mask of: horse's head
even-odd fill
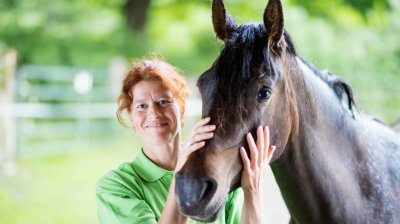
[[[222,0],[214,0],[212,4],[212,16],[215,33],[225,44],[221,53],[210,69],[205,72],[199,79],[197,84],[201,94],[203,104],[202,113],[203,117],[211,117],[211,123],[216,124],[215,136],[201,149],[191,154],[184,166],[176,175],[176,188],[177,200],[181,210],[184,214],[201,221],[212,221],[216,219],[227,198],[229,192],[240,186],[242,164],[239,152],[239,146],[247,146],[245,139],[246,133],[251,132],[255,137],[255,131],[258,125],[267,125],[271,127],[271,140],[277,147],[273,160],[281,154],[283,146],[287,143],[293,125],[292,120],[295,113],[292,106],[294,98],[288,86],[294,85],[283,75],[291,69],[291,63],[295,63],[295,51],[289,36],[283,28],[283,19],[282,6],[280,0],[270,0],[264,12],[264,24],[245,24],[238,27],[226,11]]]

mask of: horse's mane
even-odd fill
[[[244,103],[242,103],[242,92],[250,81],[252,76],[252,67],[253,55],[257,46],[263,47],[260,43],[256,43],[256,40],[261,40],[262,36],[266,36],[266,32],[264,26],[253,24],[243,24],[237,28],[237,29],[225,43],[225,45],[221,52],[219,57],[215,63],[215,70],[217,75],[215,77],[217,85],[214,93],[219,93],[214,97],[219,99],[220,102],[224,102],[228,105],[235,105],[237,106],[232,108],[238,108],[238,113],[231,113],[233,115],[238,114],[237,120],[241,122],[241,112],[246,112],[247,110]],[[225,113],[230,113],[226,111],[227,107],[221,107],[217,113],[221,116],[215,121],[217,125],[221,126]],[[267,61],[266,67],[270,67]]]
[[[230,38],[225,42],[225,46],[222,50],[218,59],[214,64],[217,76],[215,78],[218,84],[215,90],[219,95],[215,96],[227,104],[234,104],[239,111],[235,114],[239,115],[247,111],[246,104],[242,103],[241,102],[242,89],[243,91],[252,78],[253,71],[252,70],[253,66],[262,62],[265,70],[269,74],[274,74],[279,75],[277,71],[274,71],[274,68],[270,53],[265,47],[267,44],[267,36],[264,24],[257,24],[250,23],[246,24],[243,24],[237,28]],[[292,41],[288,33],[285,30],[284,36],[288,53],[292,55],[296,55],[295,49]],[[226,111],[222,107],[221,110],[216,113],[222,116]],[[238,120],[241,121],[241,116],[238,116]],[[262,52],[257,49],[264,49]]]
[[[352,89],[348,83],[347,83],[342,79],[336,76],[329,71],[328,70],[322,71],[318,70],[315,66],[310,63],[303,58],[298,56],[298,57],[312,72],[329,86],[334,92],[342,104],[341,104],[344,108],[345,110],[349,111],[350,115],[354,118],[355,118],[355,113],[357,110],[352,91]]]
[[[221,98],[217,101],[223,102],[227,105],[236,105],[238,112],[226,111],[229,106],[220,108],[216,112],[220,117],[215,121],[218,126],[223,124],[220,122],[227,119],[223,119],[225,113],[229,113],[234,116],[238,116],[236,120],[241,121],[241,114],[247,112],[246,104],[242,102],[242,92],[253,77],[252,76],[256,71],[252,71],[253,66],[262,63],[266,72],[273,75],[280,75],[279,71],[275,71],[271,53],[266,48],[267,35],[264,24],[256,24],[250,23],[239,26],[228,40],[226,40],[225,45],[221,52],[219,57],[214,63],[216,75],[214,77],[217,85],[213,92],[218,94],[214,98]],[[343,108],[350,113],[353,118],[356,110],[351,87],[341,79],[328,72],[322,72],[302,58],[299,57],[305,65],[309,67],[314,73],[318,77],[326,83],[334,92],[340,101]],[[284,34],[287,55],[297,56],[294,44],[288,32],[285,29]],[[257,49],[264,49],[262,52]]]

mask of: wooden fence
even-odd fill
[[[17,54],[15,50],[10,50],[0,57],[0,77],[0,118],[0,167],[0,171],[4,171],[8,175],[13,175],[16,171],[16,165],[15,161],[16,157],[16,140],[15,123],[15,119],[13,116],[13,110],[12,106],[13,102],[14,82],[14,77],[17,59]]]
[[[73,152],[78,147],[75,143],[104,141],[108,139],[117,138],[122,130],[115,117],[115,112],[117,107],[116,100],[122,79],[124,69],[122,62],[111,63],[110,69],[106,70],[63,67],[26,65],[20,67],[14,72],[10,72],[15,75],[8,80],[7,99],[1,99],[0,110],[0,134],[4,144],[0,146],[0,165],[15,164],[16,157],[26,157]],[[197,98],[190,98],[186,106],[186,123],[190,123],[189,119],[200,115],[201,109],[201,101]]]

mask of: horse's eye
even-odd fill
[[[265,101],[269,99],[271,95],[271,91],[270,90],[266,88],[262,88],[257,94],[257,97],[256,98],[261,101]]]

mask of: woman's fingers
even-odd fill
[[[202,133],[211,132],[215,130],[216,129],[216,125],[203,125],[205,126],[200,126],[195,129],[192,130],[193,134],[197,134]]]
[[[199,142],[197,142],[193,144],[190,145],[189,150],[191,152],[196,151],[198,149],[202,148],[205,144],[205,142],[203,141]]]
[[[209,139],[213,137],[213,132],[215,129],[215,125],[207,125],[210,121],[210,117],[209,117],[202,119],[193,126],[191,131],[186,140],[182,145],[182,149],[179,153],[177,161],[176,169],[180,169],[180,168],[189,155],[193,152],[205,146],[205,141],[203,140]]]
[[[210,122],[210,117],[207,117],[200,120],[200,121],[193,126],[192,130],[198,129],[197,128],[205,125]]]
[[[264,126],[264,127],[261,126],[256,129],[257,134],[257,138],[256,142],[250,133],[249,132],[246,136],[249,147],[250,155],[251,160],[250,158],[251,165],[253,168],[257,166],[259,166],[266,163],[268,164],[270,162],[272,155],[276,148],[276,146],[270,146],[270,141],[269,130],[268,126]]]
[[[258,158],[257,163],[260,164],[263,162],[263,157],[265,149],[265,144],[264,146],[265,138],[264,131],[265,131],[263,127],[261,126],[260,125],[257,129],[257,142]]]
[[[267,151],[268,151],[267,156],[268,157],[264,160],[269,164],[272,158],[272,156],[276,149],[276,146],[270,146]]]
[[[214,125],[207,125],[205,126],[200,126],[195,129],[192,129],[191,133],[188,137],[188,142],[189,140],[190,144],[193,144],[197,142],[212,138],[213,136],[213,131],[215,130],[216,126]]]
[[[210,117],[208,117],[201,120],[193,126],[193,127],[188,137],[188,139],[197,140],[197,141],[201,138],[197,137],[197,139],[194,139],[195,136],[202,133],[212,132],[215,130],[216,126],[214,125],[208,125],[206,124],[210,121]]]
[[[191,140],[191,144],[192,144],[205,140],[212,138],[214,134],[213,132],[208,132],[206,133],[200,133],[196,134],[190,138]]]
[[[269,128],[270,127],[266,126],[262,129],[264,130],[263,134],[264,132],[264,139],[265,145],[265,149],[269,148],[270,144],[270,137]]]
[[[270,139],[269,130],[268,126],[264,126],[266,127],[263,127],[263,131],[265,142],[265,149],[263,153],[263,162],[268,162],[268,158],[270,157],[268,157],[270,146]]]
[[[247,136],[246,136],[249,147],[251,159],[250,158],[251,163],[251,167],[254,168],[256,167],[256,164],[258,160],[258,154],[257,147],[253,138],[250,132],[249,134],[248,132]]]
[[[243,163],[244,169],[247,173],[251,168],[250,167],[250,161],[244,147],[241,147],[240,149],[240,153]]]
[[[193,127],[185,143],[185,146],[188,147],[188,151],[193,151],[200,148],[206,143],[203,141],[212,138],[214,135],[213,131],[215,130],[216,126],[214,125],[206,125],[210,122],[210,117],[208,117],[201,120],[193,126]]]

